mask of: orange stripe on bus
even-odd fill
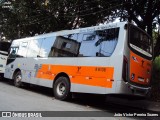
[[[72,66],[60,65],[56,65],[42,64],[42,66],[38,71],[36,77],[38,78],[45,79],[54,80],[55,76],[59,73],[63,72],[70,76],[70,79],[72,83],[87,85],[96,86],[104,87],[108,88],[112,88],[113,77],[114,69],[113,67],[108,67],[90,66]]]

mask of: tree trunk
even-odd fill
[[[147,27],[147,32],[152,38],[152,20],[150,20],[149,22],[148,20]]]

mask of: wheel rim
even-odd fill
[[[58,84],[56,90],[59,96],[60,95],[61,96],[65,94],[66,90],[66,88],[65,84],[61,82],[61,83]]]
[[[22,79],[21,75],[17,75],[16,78],[16,85],[19,85],[21,83],[21,79]]]

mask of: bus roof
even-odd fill
[[[44,34],[38,35],[31,37],[29,37],[17,39],[14,40],[20,40],[35,39],[49,37],[56,36],[69,35],[67,34],[80,33],[91,32],[97,30],[102,30],[111,28],[122,27],[126,24],[128,23],[126,22],[119,22],[115,23],[110,23],[96,26],[81,28],[70,30],[65,30],[53,32]]]

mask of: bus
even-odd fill
[[[4,77],[10,79],[14,80],[14,86],[20,87],[23,83],[27,83],[52,88],[55,98],[61,100],[66,100],[70,98],[73,93],[80,93],[99,94],[103,95],[112,94],[137,95],[144,96],[148,94],[151,88],[150,86],[152,66],[152,58],[153,60],[152,49],[153,49],[152,40],[148,34],[144,31],[130,23],[126,22],[120,22],[118,23],[111,23],[97,26],[82,28],[71,30],[65,30],[46,34],[38,35],[37,36],[13,40],[5,71]]]
[[[3,78],[4,73],[5,69],[5,67],[7,60],[8,55],[8,51],[10,47],[11,43],[4,41],[0,41],[0,78]]]

